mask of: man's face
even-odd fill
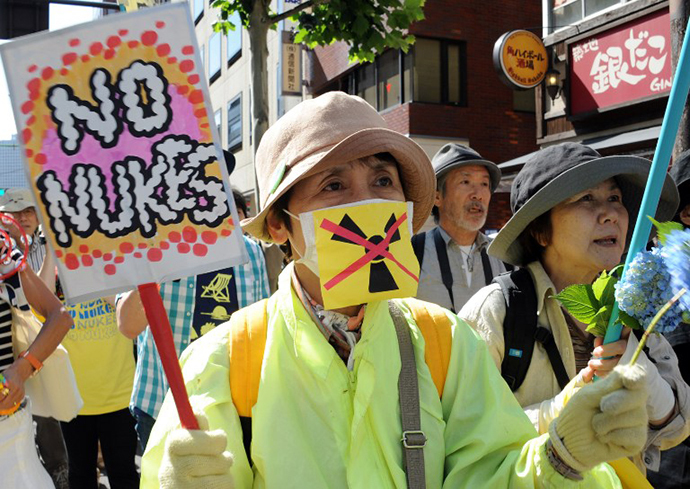
[[[437,192],[435,204],[438,208],[441,224],[447,223],[468,231],[478,231],[484,226],[491,197],[491,183],[489,173],[485,166],[477,165],[471,165],[455,169],[450,171],[445,180],[444,188]]]
[[[37,216],[34,207],[29,207],[17,212],[7,212],[13,219],[17,221],[27,235],[32,235],[36,230],[39,224]],[[18,237],[12,236],[16,239]]]

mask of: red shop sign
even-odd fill
[[[666,9],[625,24],[597,36],[585,39],[569,46],[570,66],[570,112],[576,114],[618,105],[627,102],[668,92],[670,91],[672,77],[671,66],[670,21],[669,13]]]

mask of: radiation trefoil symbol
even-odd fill
[[[331,240],[364,247],[365,254],[338,273],[323,285],[326,290],[330,290],[337,285],[368,264],[370,264],[370,269],[368,289],[370,293],[385,292],[395,290],[399,288],[385,260],[391,261],[404,272],[418,282],[418,277],[395,258],[389,250],[389,245],[401,239],[399,228],[407,219],[407,213],[403,213],[397,220],[393,213],[384,228],[385,236],[379,235],[374,235],[368,238],[356,223],[346,214],[341,218],[339,225],[325,218],[319,227],[333,234]]]

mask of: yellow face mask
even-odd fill
[[[334,309],[376,301],[416,296],[419,277],[419,265],[411,245],[412,225],[412,203],[378,200],[371,200],[304,213],[299,216],[306,244],[305,254],[300,260],[312,269],[320,278],[321,291],[325,309]]]

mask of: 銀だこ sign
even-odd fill
[[[221,152],[200,60],[187,4],[169,4],[128,14],[118,14],[60,31],[29,36],[0,47],[6,71],[17,126],[21,134],[26,169],[46,236],[56,253],[62,286],[71,303],[132,288],[142,283],[166,281],[230,266],[247,260],[241,232],[236,230],[237,216],[233,200],[229,198],[227,169],[217,161]]]

